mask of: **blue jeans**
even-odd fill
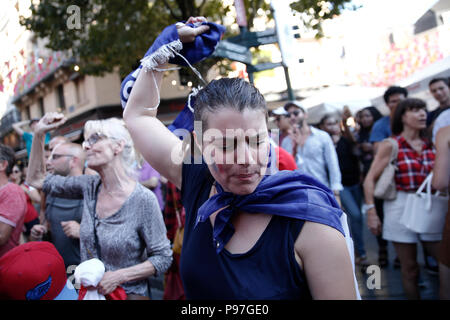
[[[363,232],[363,216],[361,210],[362,198],[363,198],[361,185],[357,184],[352,186],[344,186],[344,189],[340,193],[340,197],[343,209],[347,215],[350,221],[349,225],[357,256],[365,256],[366,254],[364,243]]]

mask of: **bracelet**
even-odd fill
[[[369,210],[373,208],[375,208],[375,204],[363,204],[363,211],[367,212]]]

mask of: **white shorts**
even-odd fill
[[[397,196],[395,200],[384,200],[383,207],[384,213],[383,230],[382,235],[383,239],[390,241],[402,243],[415,243],[419,241],[429,242],[432,241],[441,241],[442,237],[442,233],[435,234],[425,233],[417,233],[407,228],[402,224],[400,222],[405,206],[406,200],[408,193],[403,191],[397,191]]]

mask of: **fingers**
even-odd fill
[[[64,221],[62,222],[61,223],[61,224],[63,231],[66,235],[66,236],[71,237],[72,233],[71,232],[71,225],[70,221]]]
[[[67,119],[65,117],[62,113],[53,112],[49,112],[44,115],[39,122],[36,127],[35,131],[40,132],[47,132],[60,126],[65,123]]]
[[[98,285],[97,289],[100,294],[105,295],[109,294],[115,290],[120,284],[117,279],[114,272],[106,272]]]
[[[61,121],[61,120],[65,119],[65,118],[64,114],[55,112],[50,112],[46,114],[45,115],[41,120],[46,124],[51,124],[55,122]]]
[[[30,232],[30,236],[31,236],[33,240],[41,240],[43,236],[47,231],[45,227],[46,226],[40,225],[37,225],[33,226]]]
[[[79,223],[75,221],[62,221],[61,224],[63,231],[67,237],[74,238],[79,238]]]
[[[201,16],[197,17],[189,17],[189,18],[186,23],[189,24],[187,23],[192,23],[192,24],[196,23],[207,22],[207,19],[205,17]]]
[[[376,225],[370,225],[369,228],[370,232],[374,235],[376,236],[381,234],[382,230],[381,225],[381,223],[377,223]]]
[[[196,28],[194,28],[194,32],[195,36],[199,35],[208,31],[209,31],[210,27],[206,25],[201,25],[203,26],[200,26]]]
[[[178,23],[176,24],[178,33],[179,35],[180,41],[184,43],[193,42],[195,39],[195,37],[203,33],[208,31],[210,29],[209,26],[205,25],[199,25],[203,22],[207,22],[206,18],[202,17],[190,17],[187,22],[187,24],[194,24],[194,27],[188,26],[182,23]]]

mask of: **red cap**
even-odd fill
[[[0,296],[2,299],[25,300],[54,300],[64,288],[67,280],[64,262],[54,245],[49,242],[29,242],[13,248],[0,258]]]

